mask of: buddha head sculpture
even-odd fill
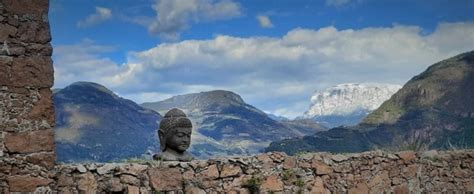
[[[153,157],[157,160],[172,161],[189,161],[194,158],[186,151],[189,148],[191,141],[192,124],[183,111],[176,108],[174,108],[167,112],[161,121],[158,131],[158,135],[160,140],[160,147],[161,153]]]

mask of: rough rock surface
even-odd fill
[[[54,173],[50,170],[54,168],[55,163],[54,140],[54,112],[50,89],[53,84],[53,67],[51,58],[52,48],[50,43],[51,39],[48,18],[49,0],[0,0],[0,159],[0,193],[19,192],[33,192],[44,193],[49,191],[49,186],[55,184],[53,179]]]
[[[22,172],[22,168],[15,168],[15,163],[14,159],[0,160],[0,172],[12,174],[8,179],[8,184],[16,188],[9,191],[25,191],[37,188],[43,188],[51,191],[96,193],[131,192],[135,193],[156,191],[161,192],[188,193],[251,193],[252,191],[294,193],[300,192],[309,193],[417,193],[450,192],[455,191],[474,192],[474,171],[472,167],[474,163],[474,150],[464,150],[460,151],[440,151],[435,155],[407,151],[395,153],[389,153],[378,151],[350,154],[308,153],[297,156],[288,156],[282,153],[275,152],[262,154],[256,156],[235,158],[223,158],[207,160],[196,160],[189,162],[170,162],[144,161],[140,163],[101,163],[57,165],[49,172],[52,179],[41,178],[35,173],[27,175],[15,175]],[[29,180],[32,184],[20,184],[21,180]]]

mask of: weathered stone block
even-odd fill
[[[311,162],[311,167],[315,169],[316,170],[316,174],[319,175],[331,174],[333,171],[333,169],[329,166],[320,161],[313,159],[312,164]]]
[[[261,188],[264,191],[282,191],[283,189],[283,183],[279,176],[277,175],[270,175],[270,176],[266,178],[266,180],[262,183]]]
[[[80,175],[77,183],[77,187],[79,191],[79,192],[83,192],[89,194],[97,193],[97,182],[94,176],[91,172],[86,172],[88,173],[82,174]]]
[[[412,151],[401,151],[403,152],[398,152],[397,154],[406,164],[411,162],[416,159],[416,153]]]
[[[6,41],[10,38],[8,37],[13,37],[15,36],[17,32],[17,28],[14,27],[10,25],[6,24],[4,24],[0,23],[0,48],[4,47],[3,46],[4,41]]]
[[[119,178],[114,177],[109,180],[107,185],[108,191],[113,192],[122,192],[124,188],[124,187]]]
[[[237,165],[227,164],[223,166],[220,177],[231,177],[240,175],[242,172],[241,167]]]
[[[53,86],[53,67],[51,58],[47,56],[32,56],[28,57],[18,57],[13,59],[13,63],[11,69],[11,76],[9,85],[19,87],[27,87],[25,86],[34,87],[49,88]]]
[[[348,190],[348,193],[351,194],[370,193],[369,192],[369,188],[367,184],[365,183],[360,183],[358,184],[354,187]]]
[[[39,91],[40,97],[39,95],[39,100],[34,104],[33,108],[29,111],[28,115],[28,119],[33,120],[41,120],[46,119],[49,125],[52,127],[54,126],[54,109],[52,101],[52,93],[50,89],[48,88],[44,88]]]
[[[47,43],[51,41],[51,37],[49,29],[48,23],[28,22],[21,22],[18,29],[19,38],[22,42],[31,43],[39,43],[43,44]]]
[[[183,182],[183,178],[181,173],[179,169],[177,168],[152,168],[148,170],[148,174],[150,179],[150,184],[153,189],[157,191],[169,191],[182,189]]]
[[[134,186],[127,186],[127,193],[130,194],[140,194],[140,191],[138,187]]]
[[[9,187],[10,192],[33,192],[35,191],[37,187],[44,186],[48,185],[51,181],[51,180],[39,177],[34,177],[27,175],[23,175],[19,176],[11,176],[7,178],[7,180]]]
[[[12,14],[47,14],[49,5],[49,0],[2,0],[4,6],[5,6],[6,10]]]
[[[293,157],[288,157],[288,159],[287,157],[283,163],[283,169],[291,169],[296,168],[296,163],[297,165],[296,159]]]
[[[57,186],[62,187],[67,187],[74,186],[74,178],[71,176],[64,174],[59,174],[61,175],[57,176]]]
[[[5,145],[10,153],[32,153],[39,152],[43,151],[50,152],[54,150],[54,133],[52,129],[48,129],[46,130],[30,131],[15,133],[6,133],[5,138]]]
[[[214,165],[210,165],[207,169],[203,171],[198,174],[198,177],[208,180],[210,180],[217,179],[219,176],[219,172],[217,166],[218,165],[212,164]]]
[[[26,157],[26,161],[30,162],[30,163],[45,167],[45,168],[50,169],[52,169],[53,168],[55,164],[56,156],[54,152],[42,152],[40,153],[36,153],[30,154]]]

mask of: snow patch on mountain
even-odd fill
[[[390,97],[403,86],[391,84],[367,83],[345,83],[336,85],[321,91],[316,91],[311,98],[311,104],[309,110],[304,113],[304,118],[312,118],[320,116],[345,116],[360,112],[369,112],[374,110],[379,107],[382,103],[390,98]]]

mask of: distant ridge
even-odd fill
[[[415,150],[459,148],[474,148],[474,50],[439,62],[431,66],[424,72],[414,77],[409,81],[397,92],[393,96],[365,118],[361,124],[353,127],[337,127],[325,132],[319,132],[314,135],[274,142],[265,151],[284,151],[291,154],[303,151],[359,152],[377,148],[390,149],[410,149]]]
[[[90,82],[77,82],[57,91],[53,95],[56,119],[55,135],[57,160],[63,162],[81,162],[86,161],[109,162],[134,157],[140,157],[148,151],[157,149],[158,143],[156,132],[161,115],[154,111],[143,108],[131,101],[120,97],[102,85]]]

